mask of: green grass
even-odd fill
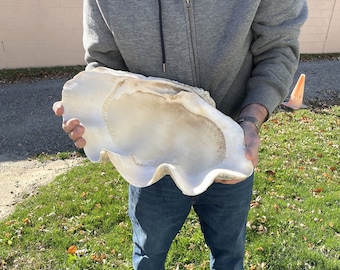
[[[83,149],[77,149],[76,151],[70,152],[59,152],[55,154],[47,154],[43,152],[39,154],[32,157],[30,158],[32,159],[39,160],[37,161],[43,162],[51,160],[53,161],[58,160],[65,160],[78,157],[86,157],[84,152]]]
[[[260,151],[260,163],[256,171],[256,178],[247,226],[245,269],[308,269],[331,270],[340,269],[340,179],[339,175],[340,161],[340,106],[317,111],[303,110],[293,112],[276,112],[261,130],[262,143]],[[113,269],[132,269],[131,262],[132,243],[131,238],[131,227],[127,213],[127,184],[114,169],[111,164],[98,164],[86,162],[81,166],[73,168],[68,172],[56,178],[54,182],[41,188],[38,194],[22,202],[11,216],[0,223],[0,269]],[[183,228],[174,241],[168,256],[166,269],[209,269],[209,253],[202,236],[196,215],[191,212]],[[72,254],[72,246],[77,247],[77,252]]]

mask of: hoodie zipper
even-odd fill
[[[193,17],[192,13],[191,0],[185,0],[186,4],[186,9],[188,17],[189,27],[188,25],[189,37],[190,37],[189,41],[192,52],[193,66],[192,70],[193,74],[193,81],[195,85],[198,85],[198,71],[195,46],[194,44],[193,29],[193,24],[192,19],[193,21],[192,15]]]
[[[163,27],[162,10],[161,0],[158,0],[159,12],[159,18],[160,36],[161,43],[162,57],[162,67],[164,74],[166,71],[166,60],[165,45],[164,40]]]

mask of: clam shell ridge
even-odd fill
[[[134,186],[145,187],[153,184],[166,175],[170,175],[178,187],[185,194],[190,196],[197,195],[203,192],[213,183],[215,178],[228,180],[235,179],[245,179],[253,173],[253,167],[250,161],[245,158],[244,134],[240,126],[229,117],[225,115],[215,108],[215,104],[206,91],[174,81],[100,67],[87,71],[81,72],[65,84],[62,93],[62,103],[64,107],[64,121],[74,117],[79,119],[85,128],[84,138],[87,142],[84,149],[85,153],[90,160],[96,162],[109,159],[124,179]]]

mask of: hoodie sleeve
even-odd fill
[[[114,36],[108,25],[105,20],[100,9],[97,4],[97,1],[89,0],[84,0],[83,9],[83,44],[85,51],[85,60],[87,64],[87,70],[100,66],[108,67],[114,69],[123,70],[127,70],[127,68],[123,58],[122,57],[115,41]]]
[[[251,47],[251,51],[253,55],[254,67],[251,78],[249,79],[247,89],[247,96],[242,107],[252,103],[257,103],[266,107],[269,113],[272,113],[277,106],[285,99],[289,92],[289,88],[292,83],[294,74],[297,68],[299,60],[299,45],[298,38],[300,33],[300,29],[308,16],[307,5],[305,0],[263,0],[260,5],[252,27],[254,35],[254,40]]]

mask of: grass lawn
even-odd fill
[[[261,131],[262,144],[260,150],[260,163],[256,171],[256,177],[247,227],[245,269],[308,269],[331,270],[340,269],[340,131],[340,105],[328,109],[312,110],[301,110],[294,112],[276,112],[264,126]],[[127,184],[115,170],[111,164],[97,164],[87,162],[56,178],[54,182],[41,188],[38,194],[22,202],[11,216],[0,222],[0,269],[113,269],[131,269],[131,228],[127,213]],[[196,215],[192,212],[172,245],[167,261],[166,269],[174,270],[209,269],[209,251],[204,242]]]

